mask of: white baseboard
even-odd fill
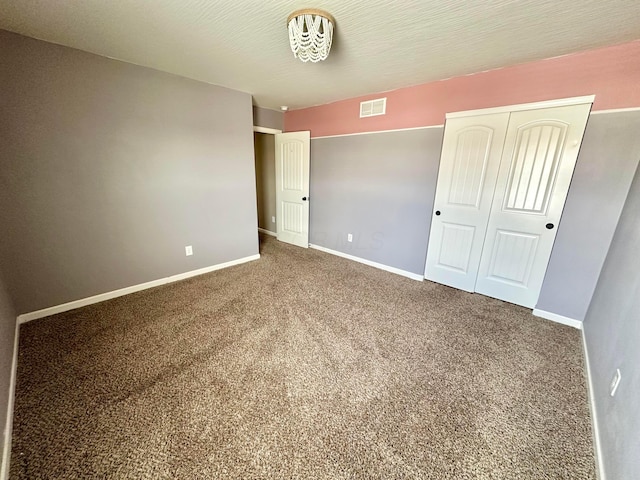
[[[14,338],[13,354],[12,359],[10,380],[6,422],[4,430],[4,435],[5,441],[2,453],[2,457],[0,465],[0,480],[8,480],[9,476],[9,471],[11,447],[15,393],[17,370],[19,338],[19,324],[16,318]]]
[[[259,259],[260,255],[256,254],[254,255],[223,263],[179,274],[148,282],[85,298],[24,314],[18,316],[18,323],[22,323],[75,309],[125,295],[193,277]]]
[[[333,250],[317,245],[309,244],[309,247],[320,251],[341,257],[376,268],[392,273],[400,275],[418,281],[423,281],[424,277],[421,275],[399,269],[365,259],[341,252]]]
[[[588,394],[591,417],[592,429],[596,461],[596,472],[598,480],[605,480],[605,474],[603,469],[602,454],[597,418],[595,402],[594,388],[591,373],[585,333],[583,328],[581,334],[583,347],[584,359],[586,370]]]
[[[277,237],[277,233],[264,229],[259,227],[258,230],[259,232],[272,236]]]
[[[576,328],[580,330],[582,329],[582,321],[574,319],[553,313],[542,310],[537,309],[533,309],[533,315],[562,324]]]

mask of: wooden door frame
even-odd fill
[[[256,133],[273,134],[277,134],[284,133],[283,130],[275,129],[266,127],[256,126],[254,124],[253,128],[253,132]]]

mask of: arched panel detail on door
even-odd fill
[[[549,120],[543,120],[529,123],[517,128],[515,147],[511,160],[511,166],[509,174],[509,181],[504,198],[503,210],[524,213],[540,214],[544,215],[547,211],[564,146],[569,125],[565,122]]]
[[[454,156],[454,163],[449,190],[448,203],[479,209],[489,158],[491,144],[495,129],[486,126],[475,125],[463,129],[458,133]]]

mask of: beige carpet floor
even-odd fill
[[[10,479],[141,479],[292,478],[309,479],[422,478],[429,479],[594,479],[595,475],[589,412],[579,331],[537,318],[524,308],[428,282],[417,282],[317,251],[301,249],[262,238],[261,260],[31,322],[21,327]]]

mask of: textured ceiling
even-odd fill
[[[633,40],[639,37],[640,0],[406,0],[395,2],[387,0],[352,1],[336,0],[131,0],[0,0],[0,28],[102,55],[251,93],[257,105],[273,109],[283,105],[299,108],[372,93]],[[305,64],[294,58],[288,46],[286,18],[293,10],[306,7],[323,8],[335,16],[337,25],[330,59],[318,64]]]

